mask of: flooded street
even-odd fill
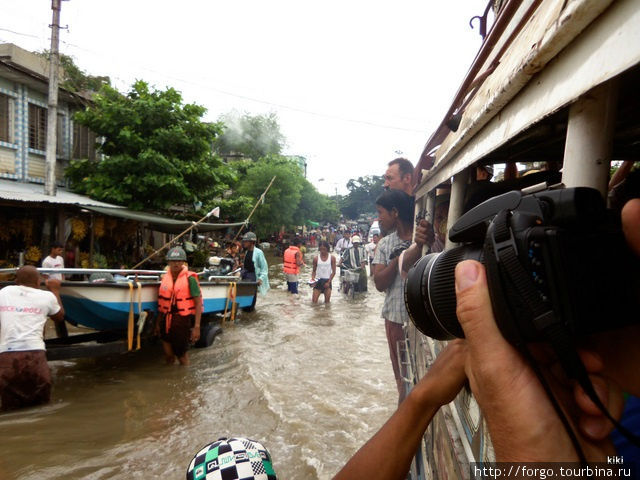
[[[334,475],[359,446],[379,428],[395,408],[397,395],[380,312],[384,297],[369,278],[369,291],[349,301],[337,291],[338,281],[334,278],[332,304],[311,305],[311,289],[306,283],[310,276],[314,250],[305,257],[308,266],[301,273],[299,298],[287,293],[280,259],[274,259],[267,250],[272,288],[267,297],[259,297],[255,313],[243,313],[235,326],[227,327],[210,348],[192,351],[190,367],[164,366],[160,347],[130,355],[97,359],[51,362],[55,382],[51,405],[0,415],[0,479],[121,479],[144,478],[183,479],[190,459],[203,446],[221,436],[246,436],[261,441],[271,452],[279,479],[326,479]]]

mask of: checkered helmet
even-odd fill
[[[194,456],[189,465],[186,476],[186,480],[277,480],[269,452],[261,443],[245,438],[238,437],[234,438],[223,438],[205,446]]]

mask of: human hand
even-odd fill
[[[440,406],[447,404],[454,400],[466,381],[465,366],[467,355],[466,341],[457,339],[450,342],[439,354],[434,362],[430,365],[426,374],[414,388],[418,392],[424,391],[424,398],[433,404]]]
[[[59,293],[59,292],[61,288],[61,281],[58,279],[52,279],[50,278],[45,281],[46,287],[53,293]]]
[[[564,427],[533,370],[521,354],[503,338],[495,322],[488,290],[484,267],[480,263],[470,260],[459,263],[456,268],[457,315],[466,337],[468,352],[465,368],[474,396],[479,404],[487,422],[498,461],[578,461],[577,454]],[[613,446],[609,441],[590,438],[579,434],[579,441],[588,460],[604,461],[607,454],[614,454]],[[571,389],[564,389],[556,382],[553,386],[557,397],[563,404],[566,414],[576,422],[580,413]]]
[[[262,285],[262,281],[263,280],[259,279],[258,278],[257,283],[259,286]]]
[[[200,326],[197,326],[191,329],[190,337],[190,340],[192,344],[196,343],[199,339],[200,337]]]
[[[419,223],[417,224],[414,235],[414,242],[420,247],[426,245],[430,245],[434,242],[435,236],[433,226],[425,219],[421,219]]]

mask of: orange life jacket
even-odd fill
[[[299,274],[299,267],[297,263],[297,253],[300,252],[299,248],[294,246],[290,246],[284,253],[284,274]]]
[[[195,315],[195,301],[190,291],[188,277],[195,277],[197,282],[197,274],[188,270],[185,265],[174,283],[173,276],[169,272],[163,276],[158,295],[158,311],[165,314],[165,320],[166,330],[168,333],[171,322],[172,305],[176,304],[177,314],[181,316]]]

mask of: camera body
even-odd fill
[[[405,303],[411,319],[421,332],[433,338],[444,340],[464,336],[455,312],[456,304],[454,272],[456,264],[465,259],[473,259],[485,264],[490,295],[497,326],[505,338],[513,344],[547,340],[549,328],[563,328],[574,338],[637,323],[640,316],[638,260],[627,247],[618,218],[606,208],[600,193],[596,189],[580,188],[552,189],[530,194],[512,191],[485,201],[462,216],[450,230],[448,238],[463,245],[441,253],[425,255],[409,271],[405,293]]]

